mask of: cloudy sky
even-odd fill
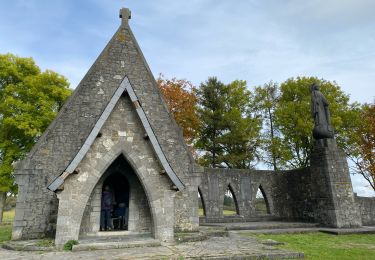
[[[350,94],[352,101],[371,102],[375,99],[375,18],[375,0],[311,0],[307,1],[293,0],[239,0],[235,1],[221,0],[127,0],[13,0],[0,2],[0,53],[10,52],[22,56],[33,57],[42,69],[51,69],[65,75],[71,83],[72,89],[76,86],[114,33],[120,23],[118,16],[119,9],[124,6],[129,7],[132,12],[131,27],[155,76],[162,73],[168,77],[186,78],[197,85],[211,76],[216,76],[224,82],[240,79],[247,80],[249,87],[263,84],[271,80],[281,82],[291,77],[302,76],[315,76],[337,82],[346,93]],[[360,194],[374,195],[357,176],[353,181],[355,190]]]

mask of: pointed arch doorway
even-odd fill
[[[121,173],[119,170],[110,174],[104,181],[102,186],[101,205],[100,227],[100,231],[104,231],[111,230],[115,231],[122,230],[128,230],[129,210],[129,200],[130,190],[129,183],[127,179],[125,174]]]
[[[136,173],[123,155],[119,155],[106,170],[96,185],[92,193],[83,218],[81,228],[81,234],[88,233],[97,233],[103,235],[109,233],[120,231],[124,231],[117,233],[126,234],[128,230],[132,234],[137,233],[152,233],[153,229],[153,221],[150,209],[150,205],[146,194],[142,184],[139,179]]]

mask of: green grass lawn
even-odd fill
[[[14,217],[15,212],[14,209],[13,210],[4,212],[3,217],[3,222],[4,223],[0,224],[0,243],[10,240],[11,238],[12,225]]]
[[[286,243],[283,245],[279,245],[278,248],[288,249],[300,252],[305,252],[305,259],[338,259],[343,260],[348,259],[375,259],[375,234],[338,235],[339,236],[322,233],[292,234],[260,234],[258,235],[247,233],[243,235],[251,236],[255,236],[262,240],[270,239]]]
[[[226,216],[236,215],[237,214],[236,211],[230,210],[223,210],[223,215]]]
[[[3,223],[12,223],[14,218],[15,212],[15,210],[13,209],[9,211],[5,211],[3,214]]]
[[[231,210],[223,210],[223,215],[236,215],[236,212]],[[202,208],[199,208],[199,212],[198,210],[199,216],[204,216],[204,213]]]

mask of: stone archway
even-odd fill
[[[224,196],[223,205],[223,217],[232,216],[236,216],[240,215],[238,202],[237,200],[237,196],[231,184],[229,183],[226,188]],[[232,203],[232,207],[228,210],[232,213],[224,213],[226,212],[225,201],[226,203],[226,198],[230,200]]]
[[[201,190],[199,186],[198,188],[198,198],[199,208],[198,206],[199,210],[201,206],[202,210],[202,214],[198,214],[201,216],[207,217],[205,216],[207,216],[206,209],[205,198],[204,198]]]
[[[143,188],[148,201],[151,214],[152,224],[151,232],[154,237],[162,241],[172,241],[174,236],[173,232],[174,220],[174,191],[170,190],[170,180],[166,178],[162,178],[160,174],[161,170],[150,149],[146,150],[144,155],[140,156],[138,151],[132,148],[131,143],[125,142],[119,142],[112,146],[110,150],[102,157],[92,161],[89,153],[79,165],[80,173],[72,176],[66,180],[63,191],[58,194],[59,204],[55,244],[60,247],[69,240],[78,240],[85,208],[90,201],[93,191],[97,191],[100,186],[107,170],[118,157],[122,155],[134,170],[135,175]],[[98,223],[98,217],[95,221]]]
[[[89,234],[94,235],[99,231],[99,226],[101,226],[101,230],[106,229],[105,217],[105,212],[101,211],[104,203],[102,194],[105,186],[108,186],[110,191],[113,192],[114,202],[112,215],[113,227],[114,231],[126,230],[134,232],[145,232],[150,233],[153,229],[153,223],[150,208],[150,204],[143,187],[134,170],[121,153],[112,163],[105,172],[96,185],[92,193],[86,206],[81,225],[80,234],[80,238]],[[105,235],[104,232],[101,236]]]
[[[134,191],[134,189],[141,189],[141,194],[145,196],[140,184],[136,185],[133,182],[130,186],[129,179],[132,174],[132,169],[127,169],[121,165],[127,165],[125,160],[120,156],[115,160],[107,171],[108,173],[106,177],[103,181],[101,192],[101,204],[99,205],[101,210],[100,223],[100,231],[113,230],[113,231],[128,230],[129,218],[129,204],[131,198],[132,200],[134,196],[130,190]],[[138,201],[142,204],[146,204],[147,218],[150,219],[150,214],[147,199]],[[82,221],[81,226],[81,230],[84,223]],[[111,168],[119,168],[115,169],[111,170]],[[92,206],[90,210],[94,210]]]

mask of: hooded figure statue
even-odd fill
[[[310,86],[311,94],[311,110],[314,121],[313,137],[316,139],[333,138],[334,134],[332,126],[331,127],[329,108],[329,104],[324,95],[320,92],[320,88],[318,84],[314,83]]]

